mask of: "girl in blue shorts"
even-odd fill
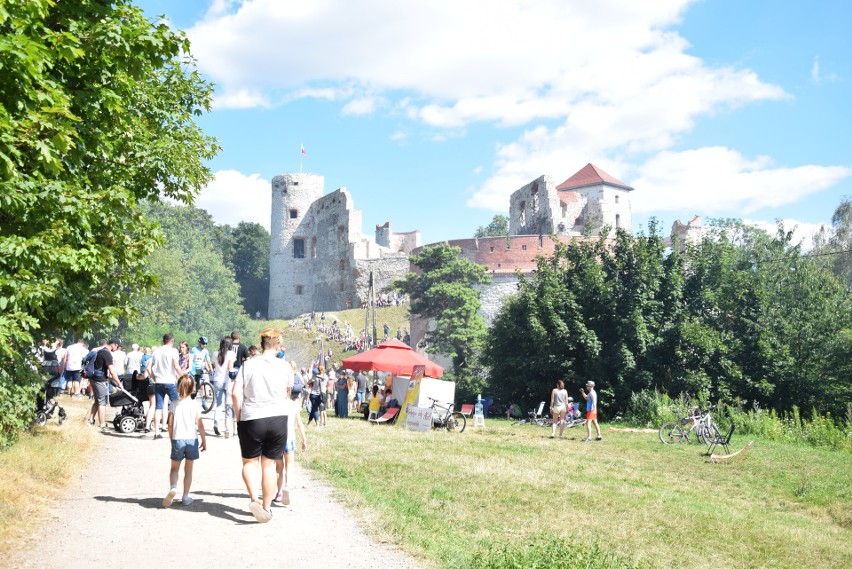
[[[171,445],[171,464],[169,477],[170,489],[162,504],[164,508],[170,507],[177,492],[177,484],[181,461],[185,460],[182,505],[189,505],[193,501],[189,494],[192,481],[193,465],[195,460],[199,458],[200,452],[206,450],[206,439],[201,417],[199,403],[191,398],[193,387],[193,380],[189,375],[185,374],[178,379],[177,389],[179,398],[176,402],[170,402],[168,421],[168,428]]]

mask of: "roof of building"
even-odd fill
[[[594,165],[590,163],[556,187],[557,190],[571,190],[589,186],[604,184],[613,186],[630,191],[634,189],[613,177]]]

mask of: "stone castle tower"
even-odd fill
[[[273,178],[271,188],[272,209],[271,213],[269,318],[284,318],[315,311],[329,311],[361,306],[367,300],[371,274],[376,294],[388,290],[393,281],[403,276],[409,270],[408,253],[420,244],[420,232],[394,233],[389,222],[376,227],[376,239],[361,235],[362,213],[355,209],[351,195],[344,187],[324,195],[324,177],[314,174],[300,173],[278,175]]]

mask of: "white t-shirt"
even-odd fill
[[[194,440],[198,438],[197,421],[200,416],[200,408],[197,401],[190,397],[186,397],[177,401],[170,402],[169,411],[173,416],[173,436],[174,440]]]
[[[71,371],[78,371],[82,370],[82,359],[88,354],[89,350],[87,347],[79,343],[74,343],[69,346],[67,350],[67,361],[66,370]]]
[[[127,373],[131,374],[135,371],[136,372],[141,372],[141,361],[143,354],[141,351],[135,350],[127,353],[126,361]]]
[[[120,376],[126,374],[126,365],[127,355],[123,350],[119,349],[112,353],[113,360],[113,364],[115,368],[116,374]]]
[[[225,383],[228,379],[228,369],[229,361],[232,367],[236,359],[236,353],[229,350],[225,356],[224,363],[220,365],[219,362],[219,354],[217,351],[213,357],[213,368],[214,368],[212,380],[213,383]]]
[[[177,378],[177,373],[175,369],[175,363],[178,358],[178,350],[172,346],[166,345],[162,345],[154,350],[151,360],[151,368],[156,384],[176,384]]]
[[[63,347],[58,347],[55,352],[60,366],[64,365],[63,364],[63,361],[65,358],[67,354],[67,349]]]
[[[287,362],[272,355],[262,355],[246,361],[239,371],[237,382],[241,382],[243,399],[240,414],[240,420],[245,421],[278,416],[285,416],[287,412],[287,388],[293,385],[293,373],[292,368]]]
[[[287,402],[287,408],[288,426],[286,444],[289,445],[291,441],[296,441],[297,434],[296,421],[299,415],[301,408],[300,400],[298,399],[294,400],[290,399]]]

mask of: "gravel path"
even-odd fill
[[[205,417],[208,449],[196,463],[192,488],[193,504],[182,507],[179,497],[168,511],[160,506],[168,489],[169,439],[153,440],[150,434],[123,435],[113,432],[101,435],[104,440],[87,472],[83,473],[56,505],[49,522],[26,545],[19,558],[0,565],[31,568],[40,567],[90,568],[95,567],[202,567],[206,569],[244,567],[328,567],[375,568],[378,564],[396,568],[417,568],[420,564],[390,544],[379,544],[367,537],[351,514],[332,499],[330,487],[320,483],[296,464],[290,507],[273,506],[274,518],[267,524],[258,524],[248,510],[249,501],[242,481],[238,440],[212,437],[212,419]],[[182,488],[182,471],[177,488]]]

